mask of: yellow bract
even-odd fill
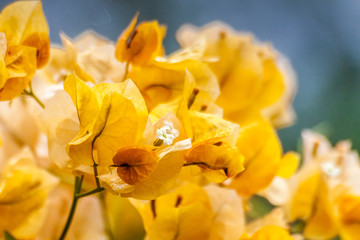
[[[113,158],[114,166],[117,167],[117,174],[122,180],[128,184],[133,185],[136,183],[141,182],[147,178],[153,170],[158,160],[158,156],[155,154],[154,149],[146,146],[141,147],[140,145],[135,147],[128,147],[122,148],[117,152]]]
[[[303,168],[293,177],[297,180],[293,182],[295,183],[290,185],[294,191],[293,197],[290,202],[291,206],[290,216],[290,220],[293,221],[297,219],[306,219],[310,217],[312,213],[314,203],[316,199],[317,193],[321,179],[320,173],[318,172],[318,168],[312,164]]]
[[[340,219],[342,226],[340,234],[343,240],[354,240],[358,238],[360,233],[360,196],[348,195],[343,195],[345,196],[341,196],[338,203]]]
[[[300,157],[298,153],[290,151],[291,152],[288,152],[282,157],[280,166],[277,173],[278,176],[284,178],[288,178],[292,176],[296,171],[300,162]]]
[[[50,43],[48,35],[49,32],[46,20],[42,10],[42,6],[40,1],[18,1],[4,8],[0,15],[0,47],[1,51],[0,58],[0,100],[8,100],[12,99],[21,93],[28,85],[34,75],[37,68],[41,68],[48,62],[50,49]]]
[[[131,201],[139,211],[143,219],[145,228],[149,239],[200,239],[217,240],[238,239],[243,234],[245,221],[243,213],[242,201],[234,190],[226,189],[213,185],[207,186],[203,188],[189,183],[184,183],[174,191],[149,202],[145,203],[138,201]]]
[[[322,238],[329,239],[333,238],[337,235],[338,231],[338,226],[336,221],[334,217],[334,211],[332,203],[329,198],[329,190],[325,182],[321,182],[317,187],[318,188],[316,194],[314,203],[312,206],[312,210],[311,215],[306,221],[306,226],[304,230],[304,236],[311,238]]]
[[[112,158],[121,147],[129,146],[135,144],[141,136],[145,128],[147,117],[147,110],[144,101],[134,84],[130,81],[117,84],[106,84],[108,83],[99,84],[91,88],[73,74],[69,75],[64,84],[65,89],[71,97],[76,108],[80,126],[80,129],[77,135],[67,146],[67,151],[72,161],[73,167],[81,165],[88,166],[92,166],[95,161],[101,166],[110,166],[112,163]]]
[[[129,177],[129,171],[125,173],[121,172],[121,176],[112,172],[104,174],[99,177],[113,192],[120,194],[124,197],[131,197],[139,199],[154,199],[164,194],[173,188],[175,181],[183,166],[184,160],[182,150],[187,149],[191,147],[191,143],[189,139],[177,142],[171,146],[156,150],[156,156],[152,155],[150,158],[158,159],[155,166],[153,166],[153,160],[152,160],[149,168],[139,166],[135,166],[130,170],[137,171],[135,177],[136,181],[131,185],[125,182]],[[136,154],[133,154],[128,157],[129,163],[137,162]],[[149,156],[152,153],[146,152],[145,155]]]
[[[242,200],[236,193],[234,190],[223,188],[213,185],[203,187],[209,196],[212,208],[212,213],[213,215],[212,220],[209,240],[223,240],[238,239],[243,234],[245,226],[245,218]]]
[[[113,164],[110,165],[110,169],[116,166],[117,174],[113,171],[104,171],[100,176],[101,181],[111,190],[115,193],[120,194],[124,197],[132,197],[140,199],[153,199],[165,193],[173,188],[175,181],[183,166],[185,160],[184,159],[182,150],[187,149],[191,147],[191,143],[190,139],[185,139],[184,136],[180,136],[169,145],[161,144],[153,146],[157,139],[155,131],[165,126],[165,122],[172,122],[175,129],[179,129],[178,121],[174,115],[168,114],[163,117],[153,124],[149,120],[142,138],[135,145],[119,148],[113,159]]]
[[[287,62],[282,56],[278,54],[269,46],[256,43],[251,35],[236,32],[227,25],[220,23],[213,23],[199,29],[188,25],[183,26],[177,33],[177,39],[182,47],[187,47],[197,42],[198,39],[203,38],[207,40],[207,47],[205,51],[205,56],[217,59],[217,61],[208,62],[208,64],[217,77],[219,82],[221,93],[216,103],[224,109],[224,117],[237,123],[248,123],[258,119],[262,116],[270,120],[275,126],[279,127],[290,124],[294,119],[294,114],[290,104],[295,91],[295,81],[292,71]]]
[[[39,72],[39,76],[41,77],[50,83],[56,83],[63,82],[70,73],[74,71],[81,79],[95,83],[100,83],[105,81],[120,82],[122,81],[125,73],[125,64],[118,62],[114,56],[115,46],[112,42],[92,31],[85,31],[73,39],[70,38],[61,32],[60,36],[65,49],[62,49],[56,46],[51,48],[51,54],[49,64]]]
[[[0,210],[1,214],[0,223],[0,237],[5,230],[6,230],[19,239],[32,238],[36,236],[43,222],[46,212],[45,203],[49,193],[58,182],[57,178],[56,178],[45,171],[37,167],[32,155],[28,149],[23,149],[19,154],[13,157],[5,167],[2,172],[0,180]]]
[[[244,170],[243,163],[243,157],[240,153],[237,148],[232,146],[225,142],[220,139],[213,138],[208,141],[204,141],[194,145],[193,147],[185,152],[185,157],[186,163],[184,164],[188,166],[192,165],[196,165],[201,168],[204,176],[213,182],[222,182],[229,178],[234,176]]]
[[[263,120],[241,128],[239,136],[236,145],[240,152],[244,156],[245,160],[244,163],[245,171],[237,175],[231,182],[230,187],[236,189],[241,196],[250,196],[254,194],[268,186],[276,175],[281,163],[281,147],[278,139],[270,124],[267,121]]]
[[[239,127],[238,125],[225,120],[216,115],[195,111],[204,103],[208,103],[210,106],[213,95],[204,89],[200,91],[196,86],[195,78],[187,71],[183,90],[183,94],[172,101],[167,103],[158,105],[150,113],[150,118],[156,120],[161,116],[169,113],[176,114],[182,125],[183,132],[180,132],[180,137],[185,134],[185,137],[191,138],[193,143],[193,147],[185,152],[185,164],[187,172],[196,173],[197,168],[200,167],[202,175],[212,182],[223,182],[228,178],[234,176],[243,170],[243,157],[235,146],[236,139]]]
[[[305,221],[304,236],[310,239],[330,239],[338,235],[343,239],[348,239],[353,240],[357,238],[359,233],[356,229],[360,226],[355,222],[358,221],[357,215],[359,206],[358,183],[360,171],[360,165],[357,153],[351,151],[351,144],[347,141],[340,142],[333,148],[326,138],[318,134],[308,131],[303,131],[303,141],[305,161],[300,171],[290,178],[290,187],[292,195],[288,205],[288,212],[290,221],[301,219]]]
[[[239,129],[239,125],[225,120],[220,117],[210,114],[193,111],[190,111],[189,114],[190,123],[193,133],[193,141],[197,143],[206,140],[213,138],[224,138],[228,143],[235,144],[238,135]]]
[[[166,31],[166,27],[162,25],[159,25],[157,21],[147,22],[142,22],[139,26],[135,28],[137,21],[138,13],[133,19],[126,30],[122,33],[118,40],[116,48],[115,53],[116,58],[121,62],[125,62],[135,64],[144,64],[149,62],[153,60],[158,56],[163,55],[164,51],[162,45],[162,41],[165,36]]]
[[[194,87],[199,89],[199,98],[211,100],[210,104],[214,101],[219,94],[219,89],[216,77],[207,65],[199,60],[190,58],[187,54],[183,55],[182,52],[175,52],[175,53],[165,58],[158,58],[154,61],[148,64],[140,66],[133,66],[127,76],[134,81],[143,95],[150,110],[157,106],[158,104],[171,101],[180,96],[184,93],[185,82],[191,77],[196,83]],[[194,104],[193,109],[196,107],[200,110],[200,106]]]
[[[140,203],[137,204],[143,219],[148,238],[152,240],[161,239],[208,239],[210,232],[212,209],[210,201],[205,190],[198,186],[189,184],[178,188],[172,193],[162,196],[150,202],[144,206]]]
[[[253,234],[251,238],[247,238],[250,240],[294,240],[287,231],[283,228],[276,226],[267,226],[262,228]]]

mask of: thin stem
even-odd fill
[[[93,168],[94,172],[95,181],[96,181],[97,188],[101,188],[100,181],[98,178],[98,174],[97,167],[99,165],[94,162]]]
[[[59,240],[64,240],[67,233],[70,227],[76,210],[77,204],[79,199],[105,190],[104,188],[100,187],[101,188],[98,187],[95,189],[85,193],[80,193],[81,191],[84,175],[83,175],[80,177],[76,176],[75,178],[74,191],[73,200],[71,205],[70,212],[68,217],[64,228]]]
[[[75,195],[77,196],[75,197],[79,199],[93,194],[106,190],[105,189],[105,188],[100,187],[85,193]]]
[[[77,182],[77,185],[75,185],[74,193],[80,193],[81,191],[83,181],[84,177],[84,175],[81,175],[80,179],[74,183],[76,184]]]
[[[29,84],[29,92],[28,90],[24,90],[23,92],[24,94],[29,96],[32,97],[44,110],[45,106],[44,103],[35,95],[33,91],[31,81]]]
[[[65,239],[65,237],[70,227],[73,217],[74,216],[78,200],[77,195],[81,189],[82,182],[83,176],[81,177],[76,176],[75,179],[74,194],[72,203],[69,215],[67,219],[67,221],[64,228],[59,240],[61,240]]]

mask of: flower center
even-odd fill
[[[179,131],[173,127],[173,123],[168,121],[164,121],[164,126],[161,128],[156,130],[156,138],[162,140],[165,145],[170,145],[174,142],[172,141],[179,136]]]
[[[340,172],[341,174],[341,169],[335,164],[332,162],[326,162],[321,164],[321,167],[324,173],[328,175],[330,177],[335,177],[339,176]]]

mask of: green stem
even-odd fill
[[[29,96],[32,97],[44,110],[45,106],[44,103],[35,95],[33,91],[31,81],[29,84],[29,91],[25,90],[23,92],[24,94]]]
[[[79,199],[105,190],[104,188],[100,187],[98,187],[95,189],[85,193],[81,193],[80,194],[84,177],[83,175],[80,177],[76,176],[75,178],[74,191],[73,200],[71,206],[69,215],[66,222],[65,226],[59,239],[60,240],[64,240],[67,233],[70,227],[76,210],[77,204]]]
[[[66,222],[65,226],[61,235],[59,239],[61,240],[65,239],[65,237],[70,227],[73,217],[74,216],[78,200],[77,195],[80,192],[82,183],[83,176],[80,177],[76,176],[75,179],[74,190],[74,194],[72,203],[69,215]]]
[[[79,194],[81,190],[84,177],[84,175],[81,175],[80,179],[76,180],[78,179],[75,179],[75,186],[74,191],[74,195],[75,197],[78,192]]]
[[[95,163],[95,160],[94,163],[93,167],[95,179],[97,188],[101,188],[100,181],[98,178],[98,173],[97,168],[98,164]]]
[[[105,190],[105,188],[99,187],[101,188],[97,188],[88,192],[76,195],[76,198],[80,199],[81,198],[97,193]]]

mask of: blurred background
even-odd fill
[[[177,49],[178,45],[175,39],[175,32],[183,23],[190,23],[200,26],[215,20],[222,20],[238,30],[251,32],[261,41],[271,42],[276,48],[290,59],[298,77],[298,92],[294,102],[294,106],[297,113],[297,121],[293,126],[280,130],[279,134],[285,150],[296,150],[302,129],[307,128],[314,128],[326,134],[333,143],[341,139],[351,139],[355,149],[360,149],[360,30],[358,24],[360,20],[360,1],[354,0],[232,0],[219,1],[199,0],[154,0],[150,1],[130,0],[43,0],[43,6],[50,27],[52,43],[60,43],[59,32],[65,32],[69,37],[74,37],[86,29],[92,29],[114,42],[138,10],[140,14],[140,20],[156,20],[168,26],[167,35],[164,42],[167,54]],[[0,8],[11,2],[10,0],[0,0]]]

